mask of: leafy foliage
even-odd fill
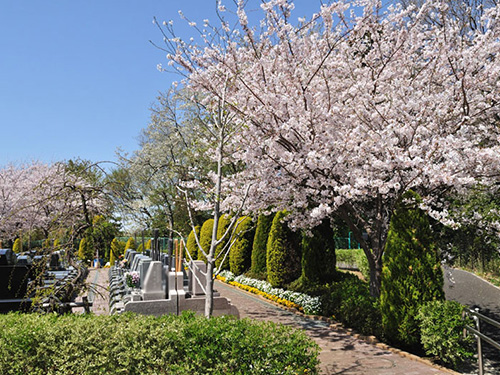
[[[311,233],[304,233],[302,240],[302,277],[314,282],[321,283],[327,283],[333,281],[336,276],[336,259],[334,237],[334,233],[329,220],[324,220],[321,224],[311,229]]]
[[[225,214],[219,218],[217,233],[217,240],[221,239],[224,234],[227,230],[230,224],[231,219],[229,215]],[[228,270],[230,267],[229,260],[229,256],[225,257],[224,258],[224,254],[218,258],[215,263],[216,268],[220,268],[222,270]],[[216,258],[224,249],[229,240],[229,234],[217,247],[215,251]],[[224,262],[221,268],[221,262],[225,261]]]
[[[16,238],[13,245],[13,252],[18,253],[20,253],[22,250],[22,243],[20,239],[21,238]]]
[[[135,250],[136,248],[136,246],[135,241],[133,237],[129,237],[129,238],[126,243],[124,250],[124,254],[128,249],[132,250]]]
[[[124,242],[117,240],[119,239],[114,238],[111,242],[110,249],[110,265],[115,265],[113,264],[118,260],[119,256],[123,254],[126,245]]]
[[[380,325],[381,317],[378,303],[378,299],[370,295],[369,287],[367,283],[361,280],[354,275],[349,273],[342,273],[341,280],[327,285],[321,293],[320,298],[324,316],[331,316],[342,323],[347,327],[354,328],[363,334],[381,337],[382,333],[380,329]]]
[[[203,224],[200,230],[200,244],[203,250],[208,254],[210,247],[212,239],[212,234],[214,222],[214,219],[207,219]],[[203,255],[201,251],[199,251],[198,254],[198,260],[203,260],[201,261],[207,262],[207,258]]]
[[[471,318],[466,319],[462,319],[462,312],[465,307],[454,301],[431,301],[422,305],[419,310],[417,317],[421,333],[421,342],[427,354],[437,356],[445,365],[450,366],[455,369],[459,369],[474,356],[473,336],[463,337],[463,330],[466,325],[474,327],[474,324]]]
[[[191,313],[185,313],[181,316],[166,315],[159,318],[129,314],[109,316],[81,315],[67,315],[63,316],[10,314],[0,316],[0,373],[7,375],[22,374],[40,375],[87,374],[142,374],[146,375],[179,374],[203,375],[208,374],[318,374],[318,346],[302,332],[269,322],[258,322],[245,319],[240,320],[229,317],[202,318]]]
[[[192,229],[188,237],[186,243],[186,247],[188,250],[190,255],[193,260],[197,260],[198,254],[198,246],[196,242],[195,236],[195,232],[199,240],[200,232],[200,226],[195,226],[194,231]],[[186,253],[184,258],[189,261],[190,260]]]
[[[291,282],[299,277],[301,272],[300,261],[301,254],[300,249],[300,239],[297,234],[291,231],[284,220],[287,213],[286,211],[280,211],[274,217],[268,239],[267,246],[267,255],[266,262],[268,281],[274,287],[281,287]]]
[[[266,262],[267,242],[273,219],[274,215],[260,215],[257,221],[254,239],[252,247],[251,264],[251,273],[254,275],[261,275],[266,273]]]
[[[239,237],[234,243],[230,250],[229,256],[230,270],[234,275],[240,275],[249,269],[251,265],[251,256],[253,240],[255,231],[253,222],[251,218],[247,216],[248,217],[242,217],[238,219],[238,226],[235,231],[235,235]]]
[[[357,268],[362,273],[363,277],[367,280],[369,279],[369,268],[368,261],[364,252],[362,249],[335,249],[336,256],[336,260],[337,264],[342,263],[350,267]]]
[[[382,315],[382,323],[386,337],[392,342],[408,347],[417,347],[420,342],[418,322],[416,316],[421,305],[425,302],[444,299],[443,284],[443,276],[439,256],[427,215],[417,207],[421,201],[417,193],[409,191],[398,204],[392,218],[385,253],[380,304]]]
[[[86,236],[81,239],[79,246],[78,255],[79,259],[84,261],[88,261],[92,260],[94,255],[92,243],[92,239],[90,237]]]

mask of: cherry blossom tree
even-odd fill
[[[223,16],[221,27],[201,30],[204,44],[169,38],[165,40],[171,65],[185,75],[188,87],[213,98],[225,97],[229,110],[236,116],[242,131],[232,138],[236,156],[246,167],[237,177],[239,183],[250,180],[255,182],[250,192],[248,210],[287,209],[295,214],[291,226],[311,227],[326,217],[338,216],[345,221],[367,256],[370,268],[370,290],[373,295],[379,295],[383,253],[391,217],[396,203],[407,190],[414,189],[424,198],[423,207],[434,217],[448,224],[446,207],[439,200],[443,193],[452,190],[461,191],[478,182],[486,186],[497,180],[500,163],[499,143],[500,63],[497,56],[500,51],[500,7],[494,6],[485,10],[480,20],[482,26],[463,32],[461,22],[446,12],[446,0],[427,0],[418,8],[393,5],[386,8],[377,0],[338,1],[322,6],[311,19],[292,20],[294,4],[285,0],[262,1],[263,16],[258,29],[250,25],[242,0],[238,2],[237,13],[239,25],[232,30]],[[233,198],[235,204],[241,195],[235,186]]]

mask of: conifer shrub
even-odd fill
[[[230,270],[235,276],[240,275],[251,268],[251,256],[254,233],[255,233],[254,224],[249,216],[238,218],[238,225],[234,234],[238,237],[231,248],[229,256]]]
[[[110,247],[110,265],[113,266],[118,259],[121,254],[123,254],[125,246],[125,243],[124,243],[116,238],[112,240]]]
[[[254,276],[261,276],[266,274],[266,264],[267,242],[273,219],[275,215],[260,215],[257,221],[254,239],[252,247],[251,264],[251,274]]]
[[[220,240],[230,225],[231,219],[230,215],[225,214],[220,216],[218,224],[217,233],[217,239]],[[215,262],[216,267],[222,270],[230,270],[229,256],[224,257],[223,253]],[[229,241],[230,237],[230,232],[225,238],[225,240],[220,243],[216,248],[215,252],[216,258],[222,252],[223,252],[225,247]],[[221,264],[222,262],[225,262],[221,265]]]
[[[151,248],[152,240],[150,239],[146,242],[145,246],[146,250],[151,250]]]
[[[16,238],[13,245],[13,252],[18,253],[20,253],[22,250],[22,244],[20,238]]]
[[[144,244],[140,243],[136,250],[137,252],[142,253],[143,251],[143,245]]]
[[[214,222],[214,219],[207,219],[203,224],[200,230],[200,245],[207,255],[211,245],[212,239],[212,234]],[[201,251],[199,251],[198,254],[198,260],[203,260],[206,264],[207,260],[206,258]]]
[[[302,239],[302,273],[301,277],[315,283],[325,284],[334,280],[336,276],[336,260],[334,236],[334,232],[329,220],[325,219],[322,223],[311,230],[310,233],[304,233]]]
[[[427,215],[417,207],[422,199],[414,192],[410,191],[405,194],[397,205],[391,220],[384,256],[384,266],[382,272],[382,280],[380,300],[380,305],[382,316],[382,324],[386,338],[391,342],[405,348],[410,348],[418,349],[420,342],[420,331],[416,317],[422,304],[431,301],[444,300],[443,283],[443,275],[437,248]]]
[[[301,276],[301,259],[300,238],[297,233],[290,230],[284,219],[287,215],[287,211],[280,211],[274,216],[268,239],[267,246],[266,263],[268,282],[274,287],[282,287]]]
[[[192,229],[190,233],[188,236],[186,243],[186,247],[188,250],[190,255],[193,260],[197,260],[198,254],[198,246],[196,242],[195,233]],[[198,236],[198,240],[200,240],[200,226],[196,226],[194,229],[196,232],[196,236]],[[183,257],[188,261],[190,260],[187,254]]]
[[[463,332],[465,326],[475,327],[473,320],[469,317],[465,319],[461,318],[464,306],[454,301],[431,301],[422,305],[417,316],[421,334],[421,342],[427,355],[437,356],[443,364],[454,369],[463,369],[464,365],[469,364],[475,353],[473,345],[475,339],[471,336],[464,337]]]
[[[133,250],[137,249],[136,248],[136,246],[135,241],[133,237],[129,237],[128,241],[126,243],[124,250],[124,254],[128,249]]]
[[[86,236],[81,239],[79,246],[78,255],[78,256],[80,260],[84,261],[88,261],[92,260],[94,253],[91,239]]]

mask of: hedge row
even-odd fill
[[[302,332],[269,322],[258,322],[245,319],[239,320],[229,317],[206,319],[187,312],[180,316],[167,315],[159,318],[129,314],[106,316],[84,315],[58,315],[16,314],[0,315],[0,373],[5,375],[16,374],[46,375],[69,374],[220,374],[317,374],[318,346]]]

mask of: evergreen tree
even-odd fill
[[[136,246],[135,241],[133,237],[129,237],[128,241],[126,243],[124,250],[124,254],[128,249],[133,250],[137,249],[136,248]]]
[[[207,219],[203,224],[200,230],[200,244],[205,253],[209,253],[210,247],[212,240],[212,234],[214,222],[214,219]],[[199,251],[198,254],[198,260],[203,260],[206,264],[207,260],[206,257],[203,255],[201,251]]]
[[[301,262],[300,239],[297,233],[290,230],[284,220],[287,211],[281,211],[276,214],[273,220],[267,243],[267,255],[266,262],[268,281],[274,287],[282,287],[296,279],[301,275]]]
[[[418,346],[420,342],[420,336],[418,324],[416,317],[421,305],[429,301],[444,300],[443,283],[443,278],[438,251],[427,215],[417,207],[421,203],[421,199],[415,192],[409,191],[402,198],[396,207],[391,222],[385,252],[380,301],[380,306],[382,314],[382,324],[386,337],[392,342],[409,348]]]
[[[114,238],[111,243],[110,248],[110,266],[113,266],[121,253],[123,253],[119,250],[121,250],[118,244],[118,240],[115,238]]]
[[[251,271],[253,275],[262,275],[266,273],[266,264],[267,242],[273,219],[274,215],[260,215],[258,218],[256,228],[252,249],[251,262]]]
[[[90,261],[92,260],[94,255],[93,248],[91,240],[91,238],[87,236],[86,236],[81,239],[79,246],[78,256],[80,260],[85,261]]]
[[[196,235],[199,241],[200,239],[200,226],[195,226],[195,229],[194,227],[195,232],[192,229],[188,237],[186,243],[186,247],[188,250],[190,255],[193,260],[196,260],[198,256],[198,246],[196,242],[195,234],[196,231]],[[188,262],[190,259],[186,254],[184,257]]]
[[[242,217],[238,219],[239,224],[235,232],[238,237],[231,248],[229,256],[230,270],[233,274],[238,275],[242,274],[251,268],[251,254],[254,235],[255,232],[252,221],[250,217]]]
[[[302,240],[302,279],[309,281],[323,284],[334,281],[336,274],[336,262],[334,236],[334,232],[329,219],[324,219],[322,223],[311,230],[311,235],[304,233]]]
[[[224,213],[219,219],[219,223],[217,231],[217,238],[218,240],[223,236],[230,224],[231,220],[230,216]],[[224,257],[224,253],[216,260],[215,264],[216,268],[220,267],[222,260],[224,263],[220,269],[222,270],[226,270],[230,269],[229,260],[229,256]],[[220,243],[217,247],[215,253],[216,257],[223,251],[229,240],[231,234],[228,234],[225,239],[225,240]]]
[[[20,253],[22,250],[22,243],[20,239],[21,238],[16,238],[13,245],[13,252],[18,253]]]

